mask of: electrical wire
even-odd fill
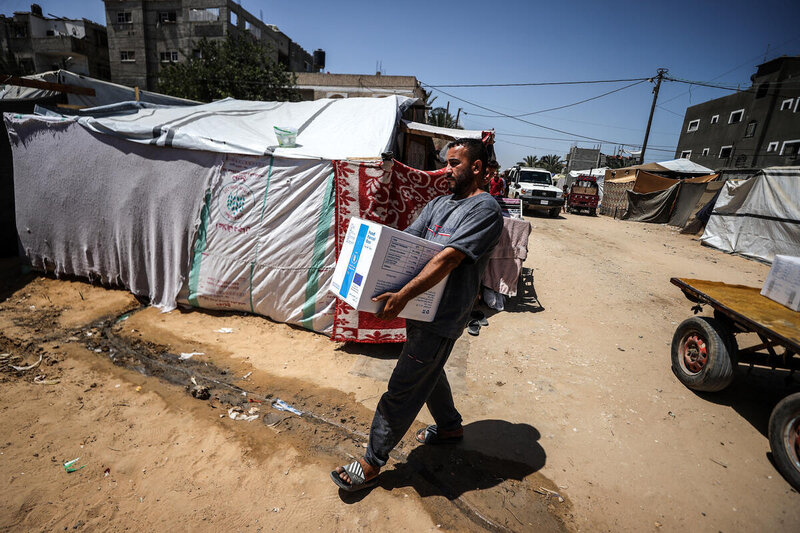
[[[589,140],[611,144],[623,144],[631,146],[633,144],[614,141],[586,136],[563,130],[546,126],[530,121],[511,115],[501,113],[496,110],[480,105],[454,95],[436,87],[420,82],[420,84],[434,89],[452,98],[487,111],[501,115],[501,117],[508,118],[548,130]]]
[[[598,99],[643,83],[649,80],[641,80],[599,95],[584,99],[573,103],[551,108],[541,110],[522,114],[514,115],[513,116],[518,118],[567,108]],[[502,117],[500,115],[488,115],[484,114],[468,113],[465,111],[464,113],[473,116],[492,118]]]
[[[534,82],[512,83],[488,84],[425,84],[426,86],[437,89],[442,88],[469,88],[492,87],[516,87],[539,86],[569,85],[588,84],[611,83],[621,82],[644,81],[652,79],[652,77],[645,77],[643,78],[615,79],[609,80],[564,81],[552,82]]]

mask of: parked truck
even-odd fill
[[[523,211],[528,208],[547,212],[553,218],[558,216],[564,204],[564,198],[563,191],[553,185],[551,173],[544,169],[519,166],[510,168],[509,179],[509,197],[521,199]]]

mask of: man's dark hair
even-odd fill
[[[499,169],[500,167],[499,163],[495,160],[490,160],[487,164],[487,168]]]
[[[478,160],[482,162],[482,169],[485,171],[488,161],[488,152],[485,145],[480,139],[468,138],[460,138],[451,142],[447,145],[447,149],[453,148],[461,145],[465,150],[470,162],[470,164]]]

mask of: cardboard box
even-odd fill
[[[775,255],[772,266],[766,279],[761,292],[762,295],[795,311],[800,311],[800,257],[780,255]]]
[[[383,225],[353,217],[351,221],[336,265],[329,290],[357,310],[375,313],[382,309],[384,302],[372,302],[372,298],[382,293],[397,291],[418,274],[432,257],[442,250],[443,246]],[[399,316],[405,318],[426,322],[433,322],[447,279],[445,278],[432,288],[410,301]]]

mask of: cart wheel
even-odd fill
[[[700,316],[696,316],[683,321],[677,328],[672,341],[671,355],[673,372],[684,385],[694,390],[711,392],[722,390],[733,381],[736,362],[735,339],[731,341],[733,335],[729,333],[722,323],[712,318]]]
[[[781,473],[795,489],[800,490],[800,393],[795,393],[785,398],[774,408],[770,417],[768,431],[770,446],[776,466]]]

